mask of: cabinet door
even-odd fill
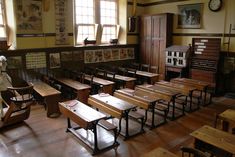
[[[159,71],[158,72],[160,75],[160,79],[164,79],[165,73],[165,57],[166,39],[166,16],[164,15],[157,15],[152,17],[152,51],[151,64],[159,67]]]
[[[141,18],[141,33],[140,31],[141,35],[141,55],[140,53],[141,59],[141,63],[148,63],[146,64],[150,63],[151,51],[151,40],[152,36],[151,25],[151,16],[145,16]]]

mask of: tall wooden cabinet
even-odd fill
[[[149,64],[152,66],[158,66],[159,70],[158,72],[160,75],[160,79],[164,79],[165,77],[165,48],[171,45],[172,43],[173,18],[173,14],[169,13],[165,13],[163,14],[145,15],[140,18],[140,47],[141,47],[140,52],[140,59],[141,63]]]

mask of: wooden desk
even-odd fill
[[[230,125],[233,125],[234,127],[235,123],[235,110],[231,109],[228,109],[218,115],[218,118],[222,120],[223,121],[222,124],[222,129],[225,131],[229,131]]]
[[[115,141],[112,144],[101,149],[99,149],[98,144],[97,125],[99,121],[100,120],[105,118],[106,116],[103,114],[80,102],[76,100],[73,100],[65,102],[60,102],[59,105],[60,110],[62,114],[66,116],[68,119],[67,123],[68,123],[67,131],[72,133],[73,134],[83,142],[89,146],[93,151],[93,155],[100,152],[101,151],[110,149],[118,146],[119,145],[115,137]],[[86,130],[90,130],[92,131],[94,135],[94,139],[90,141],[87,138],[87,141],[85,140],[86,138],[79,134],[80,133],[75,130],[81,129],[83,129],[82,128]],[[74,122],[80,126],[78,127],[72,127],[70,120],[70,119]]]
[[[143,155],[142,157],[178,157],[178,156],[165,149],[161,147],[159,147]]]
[[[112,95],[114,86],[115,83],[111,81],[96,77],[93,77],[93,82],[96,84],[101,85],[104,87],[102,88],[104,93],[107,93]],[[91,81],[91,76],[86,74],[85,76],[85,80],[90,81]]]
[[[178,83],[191,86],[196,88],[196,89],[200,91],[201,98],[202,100],[202,92],[204,92],[205,93],[204,98],[204,104],[206,104],[207,91],[209,86],[209,83],[207,82],[202,81],[193,79],[185,78],[175,78],[170,80],[172,81],[170,82]],[[212,96],[210,96],[210,100],[209,103],[211,103],[211,100]]]
[[[90,89],[91,87],[89,85],[83,84],[77,81],[67,78],[55,78],[55,80],[61,84],[68,86],[70,88],[74,89],[77,93],[77,99],[82,102],[85,103],[87,103],[88,98],[90,93]]]
[[[127,88],[134,89],[135,83],[136,78],[126,76],[115,74],[115,79],[118,80],[125,82],[125,88]],[[113,76],[111,74],[107,74],[107,77],[112,78]]]
[[[136,75],[140,76],[138,77],[143,77],[148,79],[150,84],[153,84],[159,80],[159,74],[153,73],[148,72],[144,71],[137,70],[136,73]],[[128,71],[128,73],[134,74],[134,71],[130,70],[126,70]]]
[[[174,119],[182,116],[183,114],[184,116],[184,109],[182,110],[182,114],[181,114],[177,116],[175,114],[175,101],[177,96],[181,94],[181,93],[176,91],[172,91],[162,88],[160,88],[154,85],[145,84],[143,85],[137,85],[135,89],[143,89],[145,90],[154,92],[159,94],[160,98],[170,103],[172,103],[172,114],[170,118],[172,119],[170,120],[174,120]]]
[[[43,82],[36,82],[34,83],[33,84],[34,88],[33,86],[35,92],[39,94],[44,100],[45,105],[46,103],[47,116],[50,117],[54,117],[59,115],[60,114],[59,110],[58,103],[60,100],[60,96],[61,92],[55,89],[47,84]]]
[[[113,117],[118,118],[119,120],[119,134],[121,131],[121,122],[123,117],[125,118],[126,122],[126,128],[124,136],[125,138],[126,139],[130,137],[129,132],[129,114],[132,108],[133,110],[136,106],[129,103],[125,101],[105,93],[99,93],[101,94],[91,95],[88,99],[88,103],[94,107],[107,113]],[[143,132],[143,127],[141,127],[141,131],[136,134],[138,134]]]
[[[147,113],[150,108],[152,112],[151,128],[155,128],[156,126],[154,122],[155,116],[155,106],[157,101],[161,100],[162,99],[158,97],[155,92],[140,90],[142,89],[136,89],[134,90],[126,88],[124,89],[117,90],[114,92],[114,96],[121,99],[126,101],[130,103],[140,107],[141,108],[145,109],[145,123],[147,119]],[[166,122],[165,118],[164,121],[164,122],[160,124],[162,124]]]
[[[231,156],[235,154],[235,136],[231,134],[209,126],[204,126],[189,134],[195,138],[195,148],[196,148],[203,151],[207,151],[211,153],[216,156],[223,157],[233,157]]]
[[[179,84],[181,83],[176,83],[165,81],[160,81],[155,84],[157,84],[165,86],[169,88],[171,88],[177,90],[182,94],[188,96],[190,100],[189,101],[189,111],[193,111],[192,106],[193,96],[193,92],[197,90],[195,87],[189,85]],[[198,97],[197,102],[197,108],[195,109],[199,109],[200,101],[200,97]]]

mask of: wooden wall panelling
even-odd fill
[[[50,68],[50,60],[49,62],[50,53],[56,53],[76,51],[82,51],[83,54],[85,50],[114,49],[124,49],[128,48],[132,49],[133,48],[135,52],[135,57],[138,45],[133,44],[129,44],[127,45],[114,45],[100,46],[96,46],[66,47],[61,47],[43,48],[29,49],[9,50],[0,50],[0,55],[5,55],[3,56],[10,57],[21,56],[22,60],[22,65],[23,66],[12,69],[8,69],[8,72],[14,80],[13,81],[13,82],[17,81],[16,84],[20,84],[18,80],[24,80],[28,81],[28,79],[30,79],[29,81],[34,79],[38,79],[38,75],[32,76],[34,74],[38,72],[40,72],[40,70],[36,69],[30,69],[30,70],[26,68],[26,54],[29,53],[38,53],[45,52],[46,54],[46,62],[47,66],[43,73],[49,75],[61,76],[63,73],[63,69],[79,70],[83,68],[86,64],[85,65],[84,60],[76,60],[74,57],[73,60],[67,61],[61,61],[61,67],[53,69]],[[106,62],[102,63],[103,62],[88,64],[87,65],[97,66],[101,64],[112,65],[121,66],[122,64],[130,62],[130,60],[134,60],[132,59],[127,59],[123,60],[118,60]]]

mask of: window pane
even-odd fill
[[[94,5],[93,0],[75,0],[75,6],[76,24],[82,24],[80,23],[87,24],[94,24]],[[80,17],[77,17],[78,16]]]
[[[1,24],[0,29],[0,38],[5,38],[6,36],[5,32],[5,28],[3,18],[3,13],[2,15],[3,11],[2,8],[3,10],[2,1],[3,0],[0,0],[0,26]]]
[[[78,24],[77,27],[76,42],[79,43],[83,43],[84,39],[87,38],[90,40],[93,39],[95,39],[95,29],[94,20],[95,22],[94,13],[94,0],[75,0],[75,21],[76,19],[75,23]]]
[[[100,2],[100,6],[101,14],[100,12],[101,18],[100,16],[101,22],[101,24],[117,24],[117,2],[115,1],[105,0],[101,0]]]
[[[5,30],[5,28],[4,27],[0,27],[0,39],[2,37],[6,37]]]
[[[84,39],[87,38],[90,40],[94,40],[95,38],[95,26],[93,25],[83,26],[79,25],[78,27],[77,38],[77,43],[83,43]]]
[[[113,26],[103,26],[102,39],[102,43],[107,43],[111,40],[109,39],[116,39],[117,37],[116,30],[116,26],[115,25]]]

